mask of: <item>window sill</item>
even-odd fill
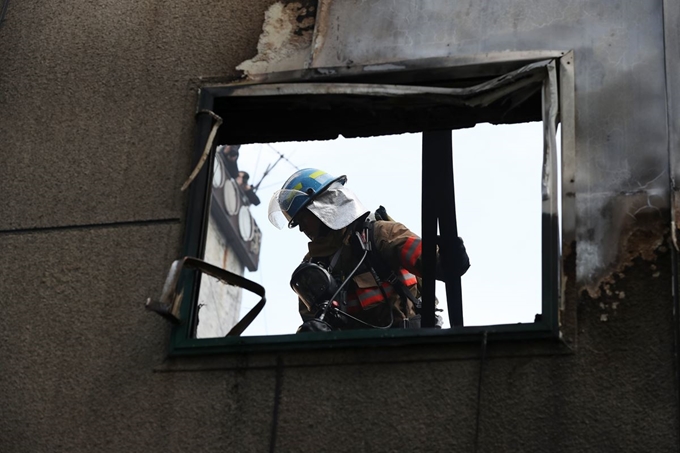
[[[189,340],[174,348],[164,363],[155,368],[156,372],[273,368],[278,357],[284,355],[286,367],[358,365],[369,364],[472,360],[479,360],[484,332],[488,333],[486,356],[490,358],[507,357],[529,357],[573,354],[573,349],[545,325],[539,323],[523,324],[437,329],[377,331],[373,330],[289,335],[222,338]]]

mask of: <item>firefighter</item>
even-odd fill
[[[421,239],[402,224],[391,220],[384,212],[375,219],[354,194],[345,185],[347,176],[335,177],[319,169],[303,169],[294,173],[272,197],[269,207],[269,220],[278,228],[297,226],[309,238],[308,251],[301,264],[293,274],[290,284],[299,297],[299,309],[303,322],[297,332],[340,330],[363,328],[420,328],[420,279],[422,272]],[[452,270],[459,275],[464,274],[470,265],[462,240],[459,240]],[[443,271],[438,257],[438,273]]]
[[[219,152],[223,153],[226,158],[226,168],[227,172],[232,179],[236,179],[239,174],[238,161],[239,155],[240,145],[223,145],[219,151]]]

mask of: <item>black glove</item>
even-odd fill
[[[453,242],[453,249],[451,254],[442,255],[441,248],[440,251],[440,258],[437,264],[435,275],[436,280],[445,281],[447,276],[453,273],[458,276],[464,275],[470,266],[469,258],[466,251],[462,238],[456,237]]]
[[[454,243],[454,268],[460,276],[464,275],[470,266],[470,262],[462,238],[457,237]]]
[[[331,326],[327,323],[323,321],[317,319],[313,319],[303,323],[298,329],[297,333],[306,332],[331,332],[332,330]]]

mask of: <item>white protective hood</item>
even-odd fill
[[[310,203],[306,207],[323,223],[332,230],[339,230],[347,226],[369,211],[363,205],[352,191],[347,188],[340,182],[336,181]],[[291,220],[285,216],[284,212],[294,201],[298,197],[309,197],[304,192],[293,190],[281,189],[273,194],[269,206],[269,219],[273,225],[280,229]]]
[[[339,182],[335,182],[325,191],[319,196],[314,199],[307,207],[320,221],[333,230],[339,230],[347,226],[365,214],[369,212],[352,191]]]

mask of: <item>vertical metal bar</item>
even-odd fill
[[[561,294],[560,281],[562,272],[561,267],[560,251],[558,199],[561,195],[559,188],[558,173],[556,131],[559,111],[559,92],[557,81],[556,65],[554,61],[547,65],[548,76],[544,82],[542,94],[542,108],[544,144],[544,154],[542,191],[542,320],[556,333],[559,327],[559,303]]]
[[[422,275],[423,275],[421,324],[423,328],[435,326],[435,282],[436,260],[437,212],[437,193],[436,178],[437,166],[437,132],[423,132],[422,137],[422,209],[421,213],[422,233],[422,260],[423,264]]]
[[[575,234],[576,230],[576,158],[575,115],[574,82],[574,54],[572,50],[559,59],[559,116],[561,128],[561,151],[560,155],[561,159],[561,184],[559,196],[562,200],[558,221],[561,222],[561,237],[562,244],[558,261],[559,271],[559,282],[558,305],[556,311],[555,321],[550,325],[556,335],[559,335],[560,317],[565,309],[565,293],[567,285],[563,284],[566,280],[563,257],[576,254]]]
[[[423,327],[434,327],[434,305],[430,306],[426,303],[427,299],[425,289],[430,283],[434,293],[434,274],[436,263],[436,248],[429,238],[436,238],[437,220],[439,223],[441,238],[439,242],[440,250],[440,256],[445,268],[452,268],[455,261],[457,231],[452,154],[452,138],[450,130],[423,132],[423,250],[424,276],[431,277],[431,283],[424,279],[423,310]],[[451,326],[463,326],[462,293],[460,276],[448,273],[445,277],[448,310]],[[431,269],[431,274],[425,272],[425,269]],[[432,217],[426,218],[426,206],[427,214]]]
[[[456,242],[458,236],[455,197],[453,162],[452,131],[441,131],[440,137],[439,162],[438,169],[440,173],[437,178],[439,184],[438,211],[440,234],[440,254],[446,268],[455,269],[456,255],[457,251]],[[448,273],[445,277],[448,311],[451,326],[463,326],[462,293],[461,279],[459,275]]]

